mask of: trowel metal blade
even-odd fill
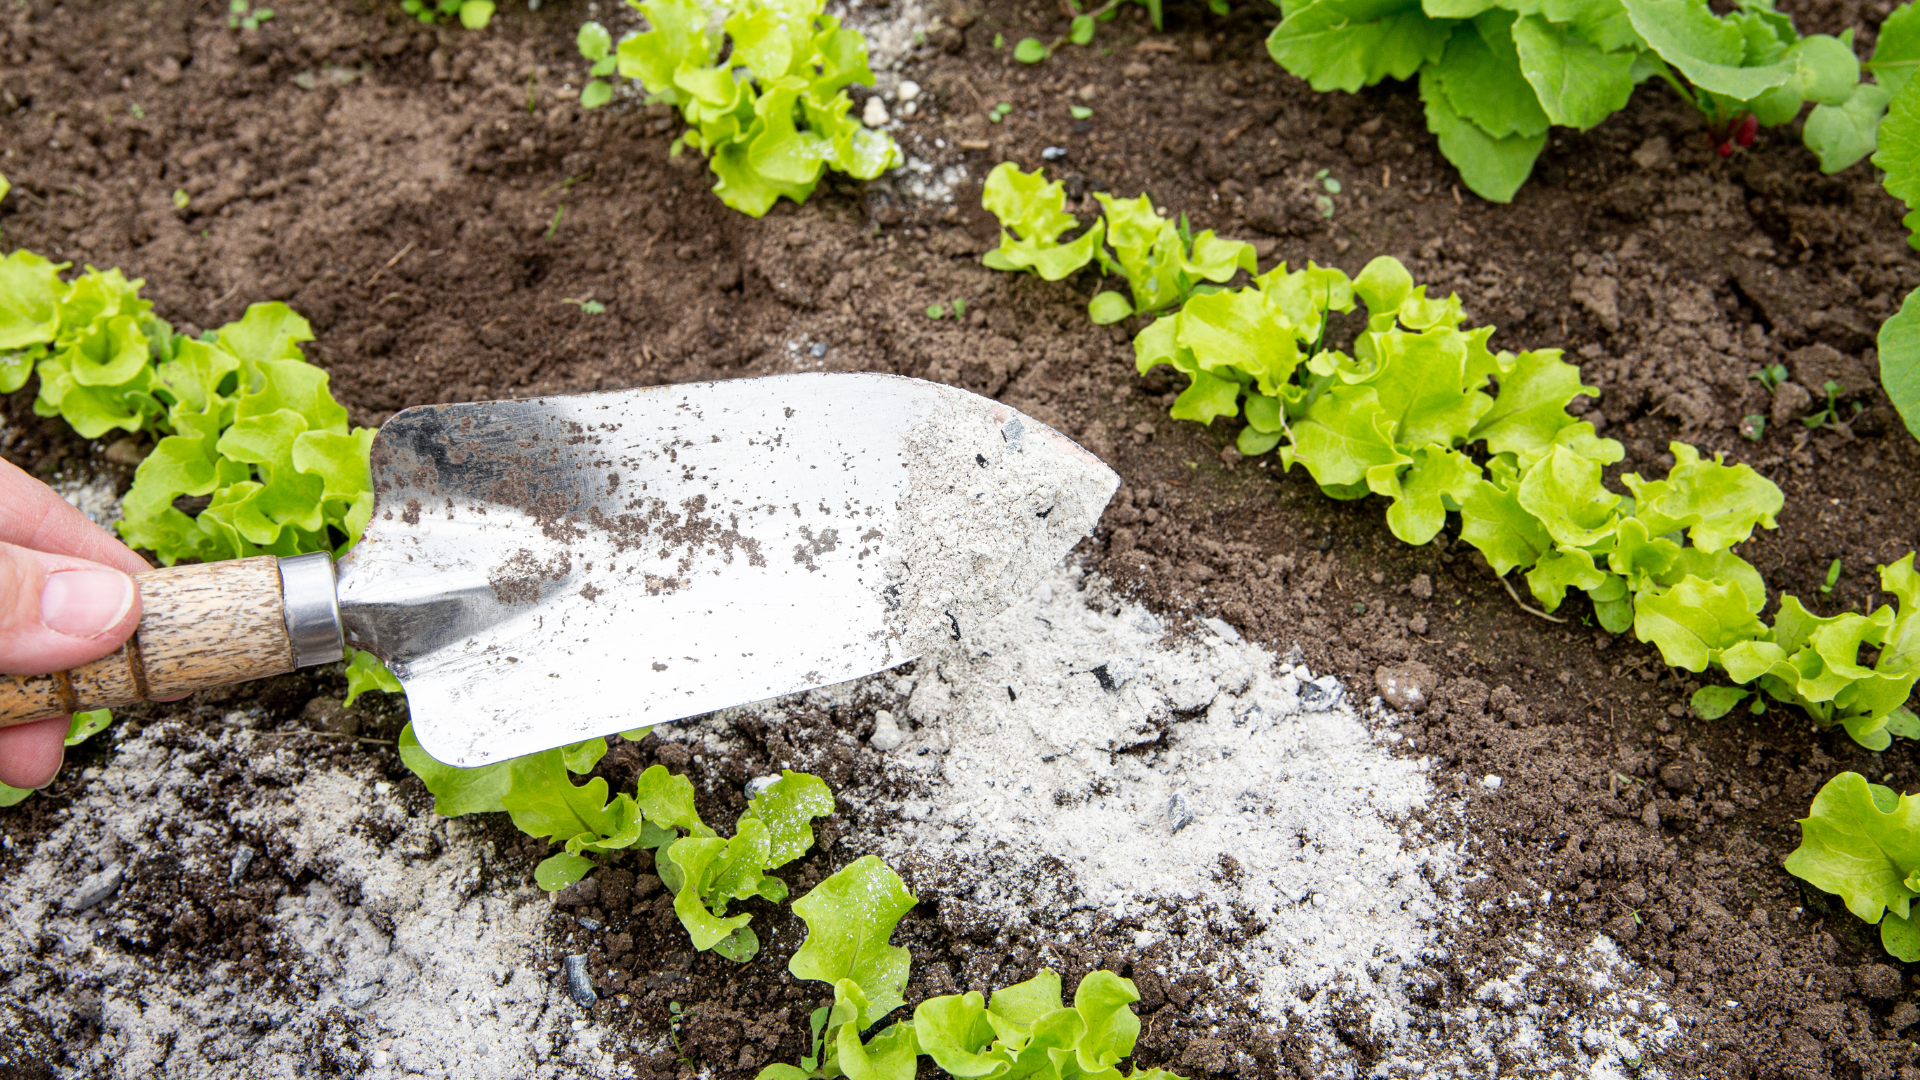
[[[394,415],[372,443],[375,512],[363,538],[340,564],[338,595],[349,642],[384,659],[402,681],[421,747],[444,763],[473,767],[589,738],[844,681],[891,667],[1015,602],[1092,527],[1119,482],[1111,470],[1060,434],[1000,403],[953,388],[901,377],[867,374],[804,374],[538,399],[420,407]]]

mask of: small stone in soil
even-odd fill
[[[869,738],[870,744],[876,749],[883,752],[890,751],[900,746],[904,739],[902,732],[898,728],[892,713],[886,710],[878,710],[875,714],[875,727]]]
[[[566,956],[564,961],[566,984],[569,994],[575,1002],[583,1008],[590,1007],[597,1002],[598,997],[593,987],[587,964],[587,956],[583,952]]]
[[[777,775],[768,774],[756,777],[749,780],[743,789],[745,797],[750,801],[756,798],[781,778]]]
[[[1049,161],[1056,161],[1066,157],[1068,152],[1065,148],[1056,146],[1050,146],[1043,149],[1041,155],[1044,160]]]
[[[1503,782],[1503,778],[1497,775],[1490,774],[1483,777],[1481,784],[1484,788],[1490,791],[1499,789]]]
[[[1184,795],[1180,793],[1175,793],[1169,798],[1168,811],[1168,816],[1171,832],[1177,834],[1194,820],[1194,815]]]
[[[235,886],[239,884],[257,853],[251,846],[243,845],[235,850],[231,858],[228,879],[230,885]]]
[[[812,357],[817,359],[824,357],[827,351],[827,344],[816,342],[810,347],[809,352]]]
[[[589,931],[598,931],[602,928],[602,924],[596,920],[586,917],[580,917],[577,924]]]
[[[103,902],[116,892],[124,879],[124,866],[116,863],[85,879],[69,896],[63,905],[68,914],[79,914]]]
[[[1343,693],[1343,688],[1334,676],[1329,675],[1309,682],[1304,680],[1299,692],[1302,707],[1310,711],[1327,711],[1336,707]]]
[[[1203,620],[1204,624],[1211,630],[1229,644],[1239,644],[1242,639],[1238,631],[1231,625],[1218,617],[1210,617]]]

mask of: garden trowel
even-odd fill
[[[1092,528],[1119,481],[1111,470],[1060,434],[1000,403],[944,385],[875,374],[803,374],[557,397],[408,408],[387,421],[371,444],[372,511],[362,539],[336,564],[324,553],[172,567],[139,574],[143,613],[136,636],[115,655],[66,673],[0,677],[0,724],[180,694],[341,660],[346,646],[372,653],[401,680],[420,745],[441,762],[472,767],[589,738],[840,682],[892,667],[988,619],[1018,600]]]

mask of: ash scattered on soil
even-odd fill
[[[348,771],[302,763],[312,742],[248,729],[253,717],[233,712],[222,721],[156,724],[122,740],[106,764],[86,769],[83,789],[0,885],[10,933],[0,934],[0,973],[17,1031],[44,1030],[52,1045],[29,1067],[62,1077],[291,1077],[303,1075],[416,1075],[507,1080],[528,1076],[615,1075],[601,1028],[573,1023],[586,1015],[554,987],[533,956],[551,903],[500,865],[492,845],[468,826],[411,806],[366,767]]]
[[[1668,1075],[1649,1061],[1679,1050],[1684,1028],[1659,987],[1604,935],[1563,934],[1542,920],[1500,953],[1458,960],[1447,938],[1477,920],[1462,885],[1485,876],[1426,824],[1429,814],[1458,819],[1462,802],[1435,794],[1428,759],[1394,755],[1400,718],[1378,703],[1355,706],[1340,680],[1282,660],[1216,620],[1201,637],[1173,634],[1148,610],[1117,598],[1105,581],[1072,570],[1053,573],[1024,603],[918,662],[912,679],[877,678],[657,731],[722,755],[751,744],[739,721],[781,729],[824,703],[872,714],[870,743],[887,782],[842,789],[858,824],[838,841],[847,852],[878,851],[898,868],[950,935],[990,946],[1008,962],[945,976],[956,989],[991,989],[1045,966],[1070,968],[1090,947],[1137,980],[1149,1013],[1173,1003],[1181,1020],[1213,1035],[1150,1046],[1185,1065],[1254,1076],[1280,1062],[1380,1076],[1476,1076],[1493,1061],[1601,1076]],[[904,696],[900,720],[873,705]]]

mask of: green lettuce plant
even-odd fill
[[[887,944],[899,921],[918,902],[897,875],[875,856],[864,856],[827,879],[792,906],[808,925],[807,937],[788,965],[794,977],[831,984],[835,998],[810,1014],[810,1051],[797,1065],[775,1064],[763,1068],[756,1080],[912,1080],[923,1053],[949,1076],[984,1080],[1178,1080],[1159,1068],[1119,1072],[1118,1063],[1132,1053],[1141,1027],[1130,1006],[1140,997],[1133,983],[1109,971],[1094,971],[1079,983],[1072,1006],[1063,1006],[1059,974],[1046,968],[1026,982],[994,991],[990,1003],[980,992],[935,997],[916,1005],[911,1019],[897,1021],[868,1039],[862,1035],[902,1004],[912,962],[907,949]]]
[[[1508,202],[1529,175],[1552,126],[1590,129],[1623,107],[1638,84],[1657,77],[1700,111],[1723,157],[1752,143],[1759,127],[1791,124],[1808,101],[1817,106],[1802,135],[1831,173],[1872,152],[1872,133],[1889,95],[1886,79],[1917,47],[1902,22],[1875,58],[1882,85],[1862,84],[1850,34],[1801,36],[1769,0],[1739,0],[1733,12],[1717,15],[1703,0],[1280,0],[1284,18],[1267,40],[1273,60],[1320,91],[1353,92],[1387,78],[1417,80],[1429,127],[1469,188],[1490,201]]]
[[[634,793],[611,794],[604,777],[576,785],[569,776],[588,774],[609,749],[603,737],[478,768],[460,768],[439,763],[422,749],[408,724],[399,736],[399,756],[435,796],[435,811],[445,816],[505,811],[523,833],[564,845],[537,866],[534,879],[546,891],[557,891],[579,881],[600,864],[594,857],[634,848],[652,849],[657,876],[675,897],[675,911],[696,948],[743,962],[757,954],[760,945],[747,913],[730,914],[730,902],[756,896],[778,904],[789,895],[785,882],[766,873],[802,856],[814,843],[812,820],[833,812],[833,795],[817,776],[789,771],[755,797],[737,821],[733,838],[721,838],[699,818],[690,781],[656,764],[640,775]]]
[[[1883,948],[1905,963],[1920,960],[1920,925],[1914,918],[1913,901],[1920,897],[1920,797],[1902,794],[1847,771],[1825,784],[1813,800],[1808,817],[1800,820],[1802,843],[1784,860],[1786,870],[1819,889],[1841,897],[1850,911],[1868,924],[1880,924]]]
[[[647,18],[650,28],[614,44],[608,31],[595,22],[583,26],[577,43],[598,77],[616,73],[640,82],[651,99],[677,106],[689,127],[673,144],[674,155],[688,146],[706,156],[717,180],[713,189],[726,205],[755,217],[763,216],[781,196],[804,203],[828,168],[861,179],[872,179],[905,160],[890,135],[869,129],[850,114],[849,84],[872,85],[864,37],[823,12],[825,0],[739,0],[725,5],[696,0],[629,0]],[[592,109],[611,99],[611,87],[597,78],[582,91],[582,105]]]
[[[1758,528],[1774,528],[1785,496],[1750,467],[1706,459],[1686,443],[1671,444],[1675,464],[1664,479],[1625,473],[1626,496],[1607,489],[1603,471],[1623,458],[1625,449],[1567,411],[1575,397],[1598,395],[1553,348],[1515,354],[1490,348],[1493,327],[1466,329],[1460,300],[1431,298],[1398,260],[1382,257],[1351,278],[1337,268],[1272,269],[1241,289],[1197,291],[1134,337],[1137,370],[1166,364],[1189,379],[1170,415],[1204,424],[1245,415],[1236,448],[1249,458],[1277,450],[1283,469],[1303,465],[1325,493],[1339,499],[1383,496],[1389,530],[1408,544],[1427,544],[1456,513],[1462,539],[1480,551],[1498,578],[1519,570],[1532,596],[1550,616],[1575,588],[1587,594],[1599,625],[1656,645],[1667,664],[1700,674],[1714,668],[1739,686],[1709,686],[1694,698],[1701,715],[1719,716],[1755,694],[1799,706],[1820,723],[1841,726],[1860,744],[1882,750],[1894,735],[1920,736],[1920,722],[1904,707],[1916,677],[1916,583],[1911,556],[1881,573],[1903,608],[1819,618],[1789,595],[1771,627],[1760,618],[1769,594],[1760,573],[1731,550]],[[992,266],[1058,265],[1063,212],[1038,177],[1010,172],[1007,187],[1027,197],[984,199],[989,211],[1017,208],[1035,226]],[[1325,347],[1328,318],[1365,305],[1367,318],[1350,355]]]
[[[1912,76],[1915,64],[1920,62],[1920,16],[1911,5],[1902,5],[1882,27],[1883,38],[1876,50],[1876,62],[1888,47],[1886,35],[1899,29],[1898,40],[1910,44],[1899,62],[1875,67],[1876,73],[1892,93],[1884,120],[1877,125],[1873,164],[1884,171],[1883,183],[1887,191],[1905,204],[1909,212],[1904,219],[1909,245],[1920,249],[1920,90]],[[1882,385],[1910,432],[1920,439],[1920,299],[1920,290],[1907,295],[1900,310],[1883,324],[1877,338]]]
[[[1210,230],[1193,235],[1183,214],[1177,225],[1159,213],[1145,194],[1133,199],[1118,199],[1101,192],[1096,194],[1104,215],[1074,240],[1062,242],[1062,235],[1079,227],[1079,221],[1065,210],[1065,193],[1061,183],[1046,181],[1039,170],[1026,174],[1009,161],[993,168],[983,187],[983,205],[1002,222],[1001,244],[982,259],[989,268],[1009,271],[1032,270],[1045,280],[1058,281],[1097,260],[1105,274],[1126,280],[1132,300],[1116,291],[1100,291],[1089,303],[1089,317],[1098,324],[1114,323],[1134,314],[1164,310],[1232,279],[1239,271],[1257,272],[1256,256],[1251,244],[1217,238]]]
[[[468,30],[484,29],[489,24],[496,10],[496,3],[492,0],[402,0],[401,9],[422,23],[430,23],[440,20],[457,19]]]

